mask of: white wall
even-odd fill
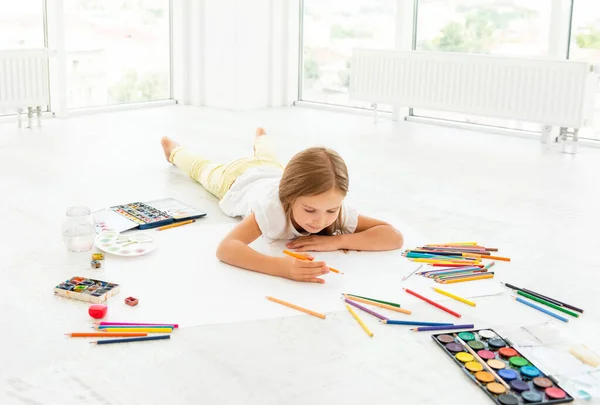
[[[288,105],[297,99],[298,34],[299,10],[298,0],[185,0],[174,4],[173,32],[174,58],[174,96],[180,103],[226,109],[241,110]]]

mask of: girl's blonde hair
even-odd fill
[[[330,149],[322,147],[312,147],[297,153],[286,166],[279,187],[279,196],[286,218],[286,232],[290,227],[292,216],[292,206],[298,197],[307,196],[312,196],[324,193],[334,188],[346,195],[348,191],[349,179],[347,167],[341,156],[336,152]],[[341,209],[335,222],[324,230],[324,234],[331,235],[343,229],[343,214]]]

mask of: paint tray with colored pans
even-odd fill
[[[573,398],[559,386],[557,381],[551,376],[545,374],[516,350],[509,341],[490,329],[463,331],[456,334],[462,340],[502,379],[510,386],[509,390],[491,373],[466,349],[454,335],[450,333],[436,334],[432,335],[433,340],[448,354],[470,379],[482,389],[498,405],[520,405],[536,403],[541,404],[555,404],[572,402]]]
[[[68,298],[94,303],[102,303],[107,301],[107,299],[117,294],[120,290],[120,286],[118,284],[77,276],[79,277],[74,277],[61,283],[54,288],[54,294]]]
[[[95,246],[107,253],[122,256],[139,256],[147,254],[153,251],[157,248],[157,245],[153,238],[145,233],[139,233],[124,235],[110,231],[102,232],[95,238]]]

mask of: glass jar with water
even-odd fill
[[[78,252],[89,251],[93,246],[96,234],[94,222],[89,208],[82,206],[75,206],[67,209],[66,216],[62,226],[62,232],[63,240],[69,251]]]

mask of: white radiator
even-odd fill
[[[48,63],[48,52],[44,49],[34,50],[20,50],[0,51],[0,108],[9,108],[19,110],[26,107],[41,107],[45,110],[49,104]]]
[[[590,125],[593,116],[594,98],[598,89],[598,77],[592,64],[585,62],[562,60],[525,59],[493,56],[437,52],[355,49],[351,65],[350,97],[356,100],[436,110],[510,119],[571,128],[579,128]]]

